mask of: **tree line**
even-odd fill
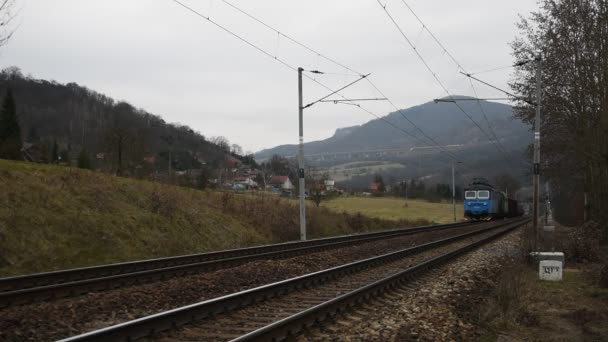
[[[558,217],[577,219],[584,218],[604,222],[608,219],[608,3],[604,0],[542,0],[538,11],[523,19],[519,24],[520,34],[511,45],[517,62],[530,60],[540,56],[542,60],[542,85],[540,90],[542,95],[542,118],[540,123],[541,141],[541,178],[548,179],[551,183],[552,202],[558,206],[554,212]],[[516,109],[516,116],[524,121],[534,125],[537,63],[531,62],[518,65],[511,83],[512,90],[522,99]],[[583,216],[575,210],[587,198]],[[608,236],[608,228],[604,231]]]
[[[93,168],[113,174],[142,178],[164,173],[194,169],[205,169],[209,175],[223,164],[228,157],[247,163],[255,163],[252,155],[244,155],[243,149],[238,144],[232,144],[224,137],[207,138],[185,125],[167,123],[160,117],[139,109],[124,101],[116,101],[106,96],[74,83],[62,84],[53,81],[39,80],[29,76],[24,76],[18,68],[11,67],[0,71],[0,96],[3,96],[0,135],[0,158],[21,160],[29,155],[33,161],[48,163],[64,163],[86,168]]]

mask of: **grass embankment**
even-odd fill
[[[145,181],[116,177],[95,172],[58,166],[25,163],[0,160],[0,268],[0,276],[4,276],[149,258],[201,252],[298,239],[298,211],[296,205],[268,196],[246,196],[176,187]],[[396,222],[340,213],[310,206],[308,212],[308,225],[310,238],[407,226],[427,224],[425,220]]]
[[[590,265],[574,265],[564,269],[563,281],[559,282],[542,281],[538,279],[538,270],[520,266],[508,269],[480,310],[480,320],[486,331],[479,340],[486,341],[498,341],[500,336],[505,340],[546,341],[608,341],[608,328],[606,324],[608,317],[608,289],[602,288],[595,283],[589,273]]]
[[[418,220],[423,219],[438,223],[448,223],[453,222],[453,208],[451,203],[436,203],[420,200],[405,200],[400,198],[390,197],[341,197],[326,202],[322,202],[321,206],[334,211],[352,213],[361,213],[367,216],[387,220]],[[456,208],[457,219],[462,221],[463,215],[463,208],[462,203],[457,203]]]

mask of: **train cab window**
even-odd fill
[[[478,198],[476,196],[476,191],[466,191],[465,194],[465,199],[474,199]]]
[[[490,192],[487,190],[482,190],[477,192],[478,198],[479,199],[489,199],[490,197]]]

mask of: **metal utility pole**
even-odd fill
[[[303,101],[302,78],[303,67],[298,68],[298,81],[299,103],[299,142],[298,165],[299,189],[300,234],[300,240],[306,240],[306,219],[305,196],[305,186],[304,163],[303,131]]]
[[[454,222],[458,221],[457,220],[456,215],[456,208],[455,193],[456,195],[455,188],[455,166],[453,161],[452,164],[452,196],[453,214]]]
[[[535,59],[537,63],[536,68],[536,91],[537,93],[536,108],[534,142],[534,165],[533,188],[533,227],[537,235],[538,233],[539,207],[540,162],[540,136],[541,114],[541,78],[542,58],[540,55]]]
[[[327,95],[316,101],[304,106],[303,103],[302,74],[304,69],[300,67],[298,69],[298,81],[299,103],[299,142],[298,165],[299,191],[300,226],[300,238],[302,241],[306,240],[306,219],[305,196],[305,183],[304,160],[303,129],[303,111],[317,103],[322,102],[331,96],[347,88],[369,76],[371,74],[363,75],[358,79]],[[385,99],[348,99],[345,98],[337,100],[332,100],[332,102],[337,103],[367,100],[387,100]],[[323,72],[316,70],[310,70],[309,72],[316,74],[324,74]]]

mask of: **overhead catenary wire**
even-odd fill
[[[436,145],[441,147],[442,152],[446,153],[455,160],[459,162],[462,162],[459,157],[452,152],[447,150],[442,146],[434,139],[428,135],[418,126],[411,121],[403,112],[403,110],[398,108],[370,79],[366,79],[370,84],[379,94],[387,99],[387,100],[403,118],[409,122],[416,130],[420,131],[423,136],[424,136]]]
[[[358,75],[361,77],[362,73],[358,72],[342,63],[339,62],[302,43],[294,38],[282,32],[232,3],[227,0],[221,0],[223,2],[237,11],[279,35],[284,37],[297,45],[322,58],[355,74],[354,76]],[[382,96],[385,97],[394,108],[410,124],[440,150],[440,151],[445,152],[458,161],[462,163],[461,158],[457,156],[453,153],[448,151],[440,144],[436,140],[432,138],[403,113],[403,110],[398,108],[388,97],[383,94]],[[366,79],[377,91],[381,93],[376,85],[372,83],[370,79],[366,77]],[[408,134],[424,144],[428,144],[428,143],[411,134]],[[363,109],[360,105],[356,107]]]
[[[224,26],[213,20],[208,16],[203,15],[202,13],[187,5],[179,0],[171,0],[197,16],[206,20],[236,38],[265,55],[273,59],[288,68],[292,70],[297,72],[298,69],[277,56],[272,54],[234,32],[230,30]],[[305,74],[302,75],[315,83],[337,95],[342,96],[329,87],[317,80]]]
[[[466,72],[466,71],[459,61],[453,56],[435,35],[421,19],[409,4],[404,0],[400,0],[407,8],[410,12],[422,26],[422,29],[427,31],[432,38],[449,58],[454,62],[461,72]],[[480,110],[490,130],[491,134],[494,138],[497,144],[497,148],[503,152],[508,162],[510,162],[510,158],[509,154],[504,146],[500,141],[497,136],[494,129],[490,123],[488,119],[487,114],[484,109],[480,101],[478,99],[477,103]],[[476,89],[472,82],[471,82],[469,78],[469,82],[472,89],[476,98],[479,99],[479,97]],[[510,66],[497,68],[489,70],[483,71],[481,72],[488,72],[513,67],[512,65]],[[386,4],[384,7],[386,12]]]
[[[250,46],[267,56],[275,60],[286,67],[297,72],[297,68],[291,65],[285,61],[275,56],[237,34],[191,7],[178,0],[171,0],[199,17],[206,20],[226,32]],[[350,104],[357,107],[366,113],[378,119],[405,134],[426,145],[427,142],[410,132],[393,123],[384,117],[380,116],[358,104],[353,103],[349,103],[350,100],[340,93],[334,93],[339,96],[347,102],[339,102],[343,104]],[[459,157],[438,143],[434,142],[436,146],[428,146],[438,149],[446,154],[439,154],[462,165],[463,168],[471,170]],[[334,92],[334,90],[321,82],[303,73],[303,76],[329,91]],[[358,75],[362,74],[357,72],[352,69],[332,59],[322,55],[325,59],[350,71]],[[416,130],[423,132],[421,128],[416,125],[399,110],[391,100],[391,103],[409,123],[413,125]],[[293,38],[286,37],[291,40]]]
[[[368,77],[371,74],[366,74],[368,75],[362,75],[361,77],[354,81],[327,95],[318,100],[315,101],[303,107],[303,108],[307,108],[326,99],[352,85]],[[355,100],[347,100],[347,101],[351,102]]]
[[[452,96],[451,93],[439,78],[435,72],[421,54],[412,42],[407,36],[401,27],[387,9],[387,6],[382,4],[379,0],[377,0],[378,4],[382,7],[388,17],[404,39],[424,65],[426,69],[430,72],[435,80],[448,96],[451,100],[458,100]],[[505,159],[506,163],[511,163],[507,155],[504,151],[498,144],[500,142],[495,142],[492,138],[473,118],[466,110],[455,101],[454,104],[464,115],[468,117],[471,122],[484,133],[490,142],[492,142]],[[444,51],[458,66],[462,70],[464,70],[449,51],[441,44],[431,32],[427,28],[427,31],[440,45]],[[426,29],[426,25],[420,20],[418,16],[414,14],[422,24]],[[411,7],[403,0],[402,1],[411,11]]]
[[[282,32],[270,25],[266,23],[235,5],[230,2],[226,0],[221,1],[246,16],[280,35],[297,45],[320,57],[333,63],[355,74],[355,75],[362,76],[363,74],[354,70],[335,60],[323,54],[303,43]]]
[[[473,79],[477,81],[494,89],[504,93],[514,99],[522,101],[532,105],[535,105],[535,103],[531,101],[525,99],[512,93],[511,93],[491,84],[473,76],[470,74],[464,72],[460,72],[464,75],[470,79]]]
[[[210,22],[221,29],[250,46],[267,56],[275,60],[286,67],[297,72],[297,68],[291,65],[285,61],[259,47],[220,24],[189,6],[178,0],[171,0],[194,14]],[[379,119],[409,136],[410,136],[424,144],[428,143],[414,134],[399,127],[383,117],[377,115],[359,104],[349,103],[353,102],[324,84],[313,78],[303,73],[303,76],[316,83],[322,87],[343,98],[345,102],[339,102],[345,104],[351,104],[357,107],[361,110],[374,117]],[[333,63],[363,78],[361,73],[357,72],[343,64],[336,61],[328,57],[284,34],[244,11],[227,1],[222,1],[268,28],[276,32],[280,35]],[[443,151],[448,152],[450,158],[460,162],[457,157],[455,157],[442,146],[436,143],[436,147]],[[423,131],[410,120],[406,118],[418,131]]]
[[[481,70],[476,72],[472,72],[471,75],[475,75],[488,73],[498,71],[507,69],[515,67],[513,66],[515,65],[510,65],[508,66],[496,67],[488,69]]]

